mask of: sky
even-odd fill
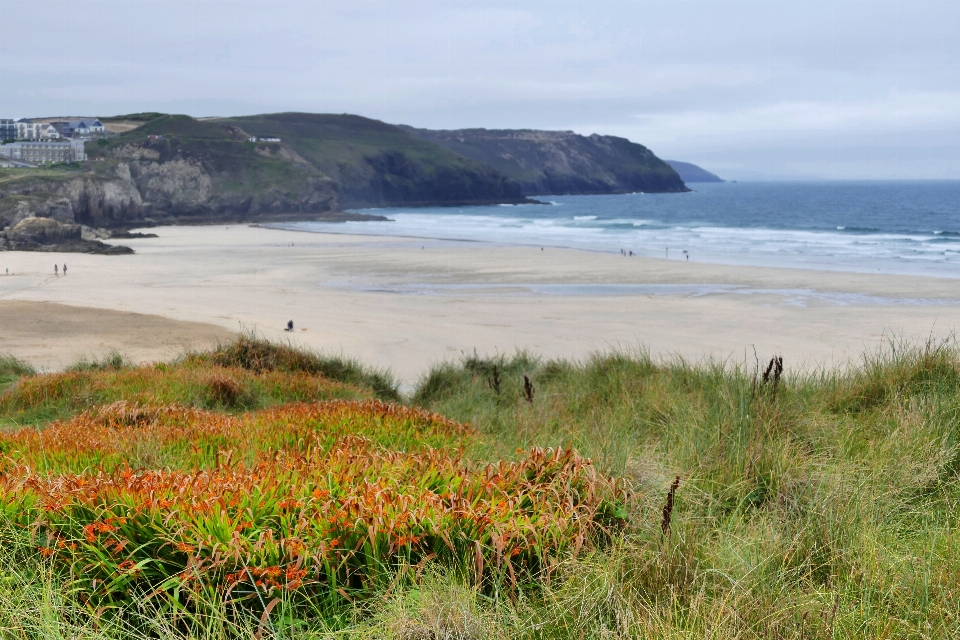
[[[261,1],[201,0],[0,0],[0,116],[11,117],[66,115],[103,116],[145,111],[221,116],[287,111],[349,113],[426,128],[535,128],[618,135],[650,147],[659,157],[694,162],[729,179],[960,179],[960,0],[769,0],[744,2],[724,0],[281,0]]]

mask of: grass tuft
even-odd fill
[[[370,388],[378,399],[390,401],[399,401],[400,397],[397,383],[388,372],[368,368],[351,359],[325,355],[292,346],[277,344],[248,333],[241,336],[232,343],[224,344],[209,352],[189,354],[185,361],[201,365],[208,364],[223,367],[236,367],[259,373],[268,372],[301,373],[320,375],[332,380],[347,384]]]
[[[0,391],[14,382],[22,376],[31,376],[37,373],[29,364],[11,356],[0,356]]]

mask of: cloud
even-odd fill
[[[785,172],[795,165],[797,147],[843,145],[852,164],[858,157],[878,175],[883,173],[869,150],[896,132],[898,144],[916,147],[955,139],[960,132],[957,95],[960,91],[960,42],[954,37],[960,6],[955,0],[847,0],[838,2],[705,0],[417,0],[93,0],[81,6],[61,0],[0,0],[0,112],[8,114],[117,113],[146,110],[225,115],[286,110],[348,112],[425,127],[539,127],[622,134],[670,155],[697,154],[735,164],[754,162]],[[70,29],[38,31],[18,25],[45,25],[69,8]]]

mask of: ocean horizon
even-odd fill
[[[371,221],[339,223],[303,222],[268,225],[298,231],[416,237],[425,239],[492,243],[496,245],[566,248],[707,263],[960,278],[960,180],[923,181],[841,181],[693,183],[691,193],[554,196],[536,196],[543,204],[439,207],[396,207],[356,210],[386,216],[391,222]]]

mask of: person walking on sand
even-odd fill
[[[67,274],[67,265],[64,263],[62,271],[63,271],[63,275],[66,276]]]
[[[58,266],[56,263],[54,268],[55,272],[55,275],[59,275]]]

